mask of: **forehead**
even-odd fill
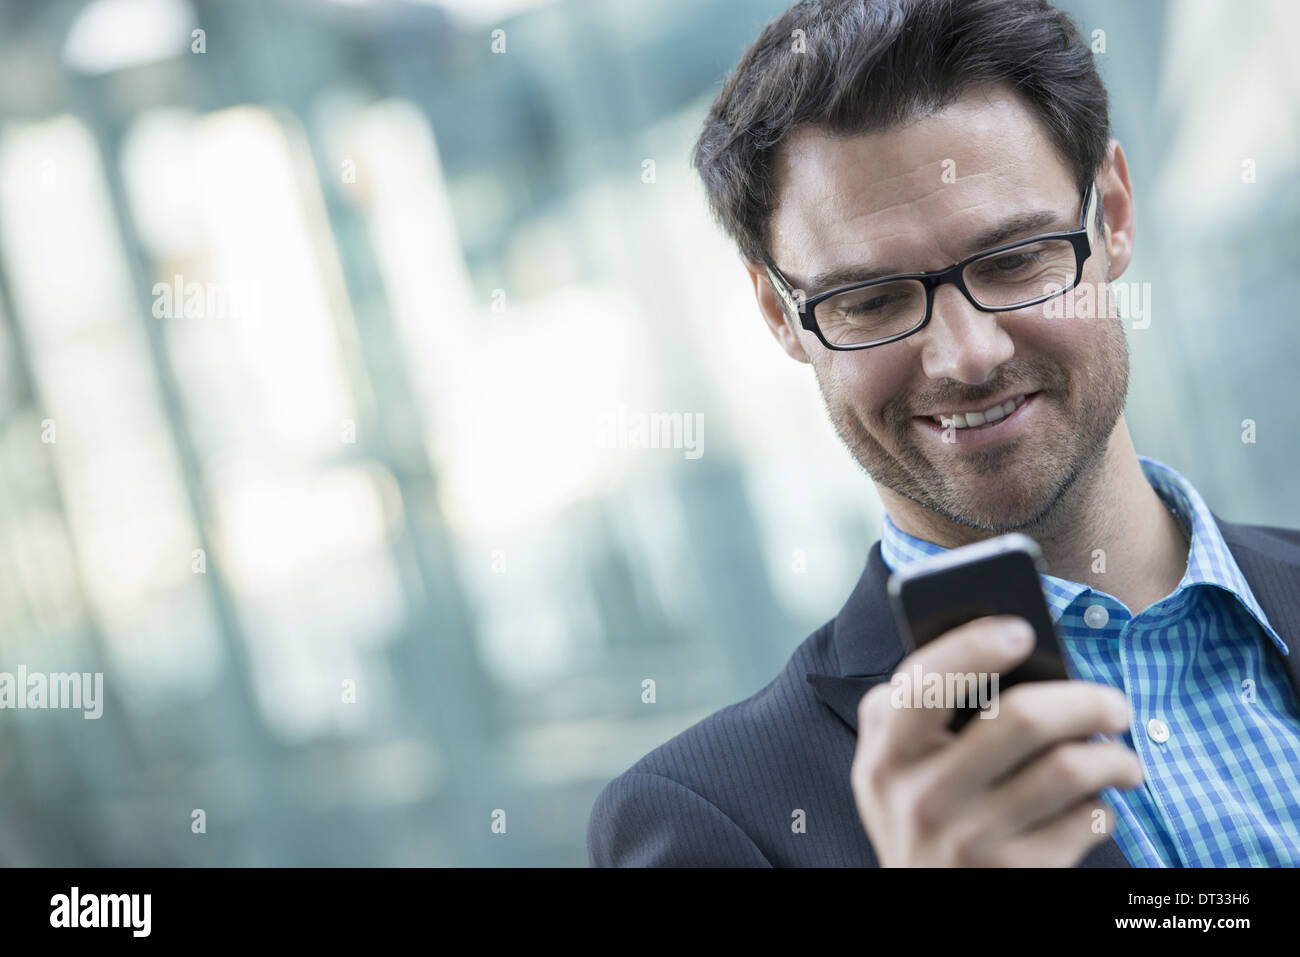
[[[855,136],[830,136],[809,126],[795,130],[783,144],[776,161],[778,204],[770,220],[771,252],[780,268],[801,279],[838,267],[871,264],[907,271],[941,268],[977,250],[968,248],[968,239],[1020,211],[1048,208],[1072,211],[1078,197],[1071,170],[1038,121],[1018,97],[999,87],[985,87],[969,92],[944,109],[894,129]]]

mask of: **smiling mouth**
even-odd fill
[[[914,416],[913,420],[931,435],[942,439],[945,446],[958,450],[967,451],[982,448],[1020,436],[1025,428],[1026,416],[1032,415],[1042,392],[1038,390],[1015,396],[981,410],[969,409],[967,411]]]
[[[929,416],[930,420],[943,428],[954,428],[959,430],[984,428],[992,425],[1010,415],[1036,393],[1031,392],[1008,399],[1004,402],[978,411],[958,412]]]

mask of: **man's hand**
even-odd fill
[[[997,717],[974,716],[957,735],[948,729],[953,709],[894,707],[889,682],[875,687],[860,701],[858,741],[851,772],[852,787],[861,820],[883,866],[1073,866],[1114,828],[1113,816],[1099,796],[1106,787],[1134,788],[1144,780],[1137,754],[1119,743],[1086,741],[1092,734],[1121,732],[1129,725],[1129,705],[1122,692],[1084,680],[1019,683],[998,696]],[[911,674],[918,663],[923,675],[977,672],[1007,674],[1031,653],[1034,631],[1022,617],[984,617],[954,629],[905,658],[896,671]],[[1105,815],[1105,828],[1094,827],[1098,810]]]

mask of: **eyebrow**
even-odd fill
[[[1018,238],[1028,238],[1048,229],[1059,222],[1059,213],[1051,210],[1034,210],[1016,214],[974,236],[967,246],[967,254],[972,255],[980,251],[993,248]],[[858,265],[830,268],[813,276],[809,284],[811,289],[822,291],[897,274],[906,274],[908,270],[891,267],[869,267]],[[1060,228],[1060,232],[1075,228],[1077,224]]]

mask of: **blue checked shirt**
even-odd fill
[[[1162,463],[1138,456],[1146,478],[1191,535],[1187,569],[1175,591],[1135,616],[1123,603],[1103,591],[1049,575],[1039,576],[1073,676],[1122,689],[1132,705],[1133,720],[1122,741],[1137,752],[1145,771],[1145,785],[1129,791],[1107,790],[1102,795],[1117,817],[1115,840],[1133,866],[1300,866],[1300,708],[1279,659],[1265,645],[1272,642],[1285,656],[1290,650],[1272,628],[1239,569],[1204,501],[1186,478]],[[886,515],[881,545],[883,562],[892,570],[946,549],[901,532]]]

